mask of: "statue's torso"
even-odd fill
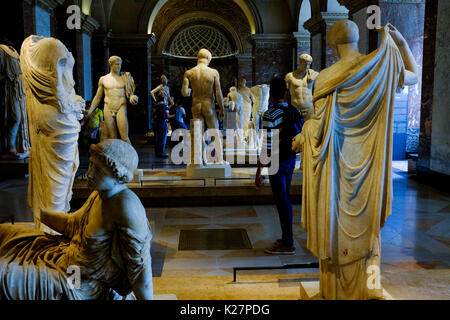
[[[105,107],[109,109],[114,112],[117,112],[122,106],[126,106],[126,101],[125,84],[122,77],[114,75],[109,74],[101,78],[104,89],[105,97]]]

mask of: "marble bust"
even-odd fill
[[[126,183],[131,181],[138,164],[138,155],[130,144],[118,139],[108,139],[90,147],[91,158],[88,173],[88,187],[94,191],[82,207],[73,213],[69,214],[42,209],[41,216],[42,221],[62,234],[57,236],[22,226],[0,224],[0,300],[68,300],[118,299],[132,294],[138,299],[153,299],[153,290],[150,248],[152,235],[144,208],[136,194],[127,188]],[[69,270],[79,269],[78,283],[72,279]]]
[[[288,73],[285,78],[285,81],[291,96],[291,104],[299,109],[305,121],[310,119],[314,114],[314,108],[312,100],[312,90],[315,80],[319,73],[309,68],[313,60],[311,56],[307,54],[303,54],[299,56],[299,61],[298,68],[292,72]]]
[[[0,117],[2,125],[0,132],[1,140],[0,151],[5,157],[18,159],[28,157],[30,148],[28,120],[25,97],[25,91],[22,78],[22,73],[20,65],[20,58],[18,53],[13,47],[1,44],[0,47],[0,81],[2,102],[4,111]]]
[[[327,34],[327,42],[339,57],[339,61],[320,72],[315,82],[313,101],[316,115],[305,123],[302,133],[295,137],[292,146],[295,151],[303,150],[302,158],[304,162],[301,223],[307,233],[307,247],[320,261],[320,294],[327,299],[381,299],[383,291],[379,277],[381,253],[380,230],[391,213],[392,191],[391,171],[394,93],[400,87],[416,84],[418,71],[417,65],[405,39],[396,28],[389,24],[377,30],[382,38],[379,48],[367,55],[361,54],[358,49],[359,30],[356,24],[349,20],[341,20],[332,25]]]
[[[116,55],[109,57],[110,73],[100,78],[97,92],[92,102],[91,107],[85,112],[86,118],[90,115],[100,103],[104,95],[104,121],[101,133],[101,139],[113,139],[118,138],[117,131],[119,131],[119,138],[131,144],[128,134],[129,128],[127,113],[127,98],[132,105],[138,104],[138,97],[134,94],[135,88],[134,80],[129,72],[121,72],[122,64],[122,59]]]
[[[29,36],[22,44],[20,61],[22,70],[29,118],[31,148],[30,152],[28,202],[32,209],[36,227],[45,229],[40,222],[40,210],[53,210],[63,212],[69,212],[74,178],[79,165],[78,140],[80,129],[80,124],[85,106],[84,100],[75,93],[73,75],[74,58],[61,41],[54,38],[47,38],[36,36]]]

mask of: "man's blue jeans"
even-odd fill
[[[167,122],[162,122],[164,123],[153,123],[153,129],[155,136],[155,154],[158,155],[163,155],[165,150],[166,142],[167,138],[168,126]]]
[[[296,156],[295,154],[280,161],[278,172],[274,175],[269,175],[269,179],[273,195],[279,216],[282,234],[282,240],[284,245],[288,247],[293,246],[293,233],[292,229],[293,213],[290,191],[292,178],[295,167]]]

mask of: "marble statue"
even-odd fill
[[[252,112],[252,105],[255,101],[255,97],[250,89],[246,85],[246,81],[243,77],[238,80],[238,86],[237,90],[243,97],[244,102],[243,106],[244,124],[244,131],[247,142],[248,142],[249,133],[248,130],[250,127],[250,123]]]
[[[226,104],[231,112],[236,112],[237,116],[237,122],[235,127],[237,130],[238,144],[245,144],[244,133],[243,128],[244,130],[244,100],[242,95],[237,91],[236,87],[231,87],[226,99]]]
[[[252,86],[251,90],[255,98],[253,105],[252,114],[252,118],[253,126],[258,133],[261,125],[261,119],[264,112],[268,109],[270,93],[270,89],[269,85],[265,84],[260,85]]]
[[[336,22],[329,30],[326,39],[338,56],[339,61],[320,72],[315,82],[313,99],[316,116],[305,122],[302,133],[293,139],[293,151],[303,151],[304,164],[301,223],[307,233],[307,247],[320,261],[320,294],[327,299],[367,299],[382,298],[382,290],[380,279],[380,230],[391,213],[392,193],[391,169],[394,95],[397,89],[417,82],[418,68],[406,41],[396,28],[389,24],[377,30],[383,38],[378,49],[367,55],[358,52],[359,31],[357,25],[348,19]]]
[[[290,92],[291,98],[291,104],[299,109],[305,121],[310,119],[314,114],[314,108],[312,100],[312,90],[315,80],[319,73],[309,68],[313,60],[311,56],[307,54],[302,54],[299,58],[299,64],[297,69],[287,74],[285,80],[287,86]]]
[[[101,139],[113,139],[118,138],[117,130],[121,139],[131,144],[128,135],[129,128],[127,114],[127,98],[132,105],[138,104],[138,97],[134,95],[135,87],[134,80],[129,72],[121,72],[122,60],[119,56],[111,56],[109,59],[110,69],[110,73],[104,76],[99,79],[98,89],[89,109],[84,113],[87,118],[100,103],[104,95],[104,121],[101,133]]]
[[[224,119],[224,107],[223,103],[224,99],[222,93],[220,83],[220,77],[218,71],[208,66],[211,61],[212,57],[211,53],[206,49],[201,49],[198,53],[198,59],[197,66],[185,72],[181,92],[184,97],[188,97],[192,94],[192,111],[193,119],[205,120],[207,129],[214,129],[218,130],[219,126],[215,109],[215,99],[219,105],[220,120]],[[221,138],[214,141],[216,148],[217,163],[224,164],[222,153],[223,149]],[[193,89],[189,88],[190,85]]]
[[[22,159],[28,157],[30,149],[29,133],[28,126],[28,120],[25,97],[25,90],[23,85],[22,72],[20,66],[20,58],[18,53],[12,46],[0,45],[0,79],[1,113],[0,117],[1,121],[1,142],[0,149],[5,156],[9,158]]]
[[[54,38],[46,38],[38,36],[29,36],[22,44],[20,60],[26,96],[29,125],[31,148],[30,152],[28,202],[32,209],[36,227],[46,230],[45,226],[41,226],[40,217],[41,210],[53,210],[63,212],[68,212],[70,208],[69,204],[72,194],[72,186],[79,163],[78,140],[80,129],[80,124],[85,106],[84,100],[75,93],[73,75],[74,58],[61,41]]]
[[[170,93],[170,89],[167,84],[168,84],[168,80],[166,76],[162,75],[160,79],[161,79],[161,84],[159,85],[154,89],[150,92],[154,102],[157,102],[156,95],[161,94],[165,98],[165,102],[169,107],[169,108],[173,105],[174,105],[173,97],[171,97]]]
[[[144,208],[136,194],[126,187],[126,183],[131,181],[138,164],[138,155],[131,145],[119,139],[108,139],[90,147],[90,163],[87,175],[89,187],[93,192],[82,207],[73,213],[69,214],[48,210],[42,210],[41,218],[44,223],[61,233],[61,235],[50,235],[44,232],[23,226],[0,224],[0,300],[68,300],[119,299],[123,297],[142,299],[153,299],[153,290],[150,248],[152,235]],[[74,278],[75,270],[79,270],[79,279]]]

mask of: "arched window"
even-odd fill
[[[222,57],[231,55],[235,53],[227,37],[219,30],[213,27],[206,25],[194,25],[186,28],[179,32],[173,39],[169,47],[167,54],[180,57],[190,57],[188,58],[196,57],[199,50],[203,48],[208,49],[211,53],[213,57]]]

